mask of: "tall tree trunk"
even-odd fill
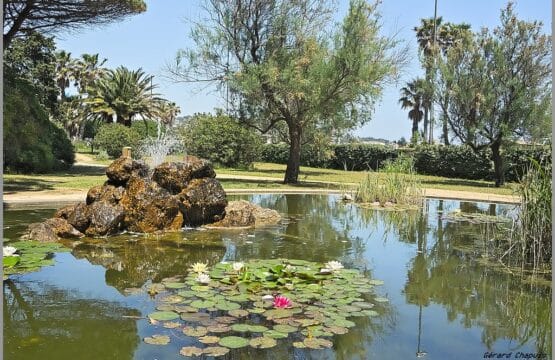
[[[427,144],[428,134],[429,114],[429,111],[427,107],[424,107],[424,113],[423,132],[423,142]]]
[[[298,179],[300,163],[301,147],[301,137],[302,131],[301,127],[297,124],[293,122],[288,122],[289,130],[290,145],[289,152],[289,157],[285,174],[284,180],[284,184],[294,184],[298,183]]]
[[[444,115],[442,118],[442,137],[445,145],[449,145],[449,139],[448,124],[447,119]]]
[[[497,139],[492,143],[490,147],[492,151],[492,159],[494,163],[495,186],[498,187],[504,185],[505,181],[504,168],[503,159],[500,152],[501,140]]]
[[[415,144],[416,145],[418,137],[418,120],[416,119],[413,120],[412,128],[412,132],[411,143]]]

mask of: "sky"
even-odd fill
[[[176,103],[181,109],[181,115],[191,115],[197,112],[212,112],[217,106],[223,109],[224,105],[218,94],[189,84],[175,83],[163,76],[166,64],[171,63],[179,49],[189,48],[193,45],[189,38],[192,21],[203,19],[202,0],[146,0],[148,11],[120,22],[93,29],[85,29],[72,33],[60,34],[56,36],[57,47],[70,52],[74,58],[84,53],[99,53],[100,57],[108,59],[105,66],[109,68],[115,68],[121,65],[131,69],[141,68],[147,73],[155,76],[154,82],[158,84],[157,92],[167,99]],[[386,87],[369,123],[353,132],[355,136],[381,138],[397,140],[403,137],[410,139],[411,123],[407,116],[407,111],[401,109],[398,103],[399,89],[412,79],[423,74],[418,57],[418,48],[413,28],[419,25],[421,18],[434,17],[434,0],[383,0],[379,8],[382,15],[382,35],[395,36],[408,46],[410,54],[410,61],[398,82]],[[499,24],[500,10],[506,6],[507,0],[437,0],[437,15],[442,16],[444,22],[469,23],[475,32],[483,27],[493,28]],[[544,33],[551,33],[551,0],[521,0],[515,2],[515,9],[519,19],[530,20],[541,20],[544,24]],[[348,0],[337,0],[337,11],[334,18],[339,22],[347,12]]]

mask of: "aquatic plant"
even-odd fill
[[[3,249],[3,255],[4,257],[11,256],[19,256],[19,254],[16,254],[17,249],[15,247],[9,246],[4,246]]]
[[[292,259],[271,259],[267,260],[252,260],[242,263],[219,263],[210,268],[206,264],[206,273],[191,272],[183,279],[175,277],[162,280],[161,284],[169,294],[158,299],[157,311],[150,313],[151,325],[168,334],[175,326],[175,322],[186,322],[182,332],[187,336],[197,338],[201,343],[219,345],[204,348],[182,347],[182,354],[225,355],[229,350],[248,346],[258,349],[275,347],[278,339],[287,339],[291,336],[297,347],[315,349],[326,348],[333,345],[332,341],[321,338],[346,333],[357,324],[347,318],[356,316],[377,317],[385,307],[384,303],[387,299],[373,295],[373,287],[384,282],[370,279],[358,270],[344,268],[340,262],[331,261],[326,264]],[[211,279],[207,284],[199,284],[198,279],[204,274]],[[326,266],[333,270],[325,275],[319,271]],[[168,322],[173,322],[169,327],[164,326]],[[231,336],[219,336],[232,332]]]
[[[394,205],[398,208],[407,207],[417,207],[421,206],[423,197],[423,192],[421,184],[414,170],[411,160],[403,157],[399,157],[394,161],[388,161],[382,170],[374,173],[368,173],[356,189],[355,198],[355,202],[363,204],[377,204],[384,206],[388,203]]]
[[[287,308],[292,306],[292,304],[291,300],[284,296],[281,296],[279,295],[274,298],[273,305],[276,308]]]
[[[208,265],[207,263],[203,263],[197,262],[198,263],[194,263],[189,269],[189,271],[199,274],[204,273],[206,273],[208,269]]]
[[[19,241],[11,243],[11,246],[3,247],[4,258],[3,259],[3,275],[4,281],[10,274],[21,274],[39,270],[42,266],[53,265],[54,263],[53,254],[56,252],[66,252],[70,250],[57,243],[43,243],[35,241]],[[19,254],[15,254],[16,250]]]
[[[197,282],[203,284],[208,284],[210,281],[210,276],[208,274],[202,273],[198,275],[196,279]]]

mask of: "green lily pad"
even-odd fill
[[[183,333],[188,336],[195,337],[200,337],[206,335],[208,331],[206,327],[201,326],[195,327],[189,326],[187,326],[183,328]]]
[[[174,305],[173,308],[173,310],[179,313],[189,312],[190,313],[194,313],[198,312],[198,309],[194,307],[187,305]]]
[[[166,296],[160,299],[158,299],[162,302],[173,304],[182,302],[184,299],[184,298],[178,295],[168,295],[170,296]]]
[[[314,319],[300,318],[302,319],[296,319],[295,321],[303,327],[306,327],[320,324],[322,322],[318,321],[320,320]]]
[[[303,342],[306,347],[312,349],[332,348],[333,344],[332,342],[328,340],[319,338],[305,338]]]
[[[298,330],[298,328],[287,324],[278,324],[273,327],[273,329],[279,332],[286,333],[290,333],[294,332]]]
[[[269,330],[266,326],[260,325],[249,325],[248,331],[255,333],[264,332]]]
[[[361,312],[365,315],[373,317],[376,316],[380,315],[377,313],[379,312],[377,312],[373,310],[364,310]]]
[[[235,336],[226,336],[228,337],[221,338],[218,344],[224,347],[233,349],[245,347],[245,346],[249,345],[249,340],[246,339],[241,337]]]
[[[172,311],[174,310],[174,306],[170,304],[162,304],[158,306],[157,305],[156,310],[161,311]]]
[[[261,314],[266,312],[267,310],[263,308],[260,308],[256,307],[254,308],[250,308],[246,310],[250,313],[257,314]]]
[[[182,320],[192,322],[200,322],[202,321],[210,318],[210,315],[206,313],[201,313],[197,312],[195,313],[181,313],[180,316]]]
[[[150,314],[147,316],[151,319],[161,321],[166,321],[173,320],[179,318],[178,314],[172,311],[158,311]]]
[[[353,327],[356,325],[354,322],[344,319],[335,319],[332,324],[335,326],[348,328]]]
[[[264,336],[276,339],[280,339],[287,338],[288,336],[288,334],[274,330],[268,330],[263,333]]]
[[[227,299],[227,300],[235,302],[246,302],[250,300],[248,295],[246,294],[238,294],[240,295],[229,296]]]
[[[153,345],[165,345],[169,344],[170,340],[169,336],[165,335],[153,335],[150,337],[145,337],[143,340],[145,343]]]
[[[384,302],[388,302],[389,300],[387,298],[381,297],[377,297],[373,299],[375,300],[374,301],[382,303]]]
[[[191,286],[191,290],[195,292],[205,292],[210,290],[211,288],[209,286],[199,285],[194,285],[196,286]]]
[[[167,288],[172,289],[181,289],[186,287],[187,286],[183,283],[175,282],[167,282],[162,284]]]
[[[208,356],[217,357],[226,355],[230,351],[228,348],[217,346],[210,346],[212,347],[207,347],[203,349],[203,354]]]
[[[219,342],[220,338],[221,337],[213,336],[202,336],[198,338],[199,341],[204,344],[215,344]]]
[[[212,307],[216,304],[215,303],[209,300],[195,300],[190,303],[190,306],[200,309],[204,309]]]
[[[293,347],[302,349],[306,348],[305,344],[302,342],[293,342]]]
[[[19,263],[20,261],[20,257],[18,256],[6,256],[4,257],[3,258],[3,266],[6,267],[12,267]]]
[[[249,341],[249,345],[254,348],[257,348],[264,349],[273,347],[277,345],[277,341],[275,339],[268,337],[263,336],[261,337],[253,338]]]
[[[227,301],[222,301],[215,303],[214,307],[217,309],[227,311],[232,310],[236,310],[241,308],[242,307],[238,304],[233,302]]]
[[[247,324],[235,324],[231,326],[231,328],[233,331],[242,332],[248,332],[249,330],[249,325]]]
[[[371,285],[375,285],[377,286],[382,285],[385,283],[381,280],[373,279],[367,282]]]
[[[189,298],[194,297],[197,295],[197,292],[190,290],[180,290],[182,291],[178,291],[177,295],[181,296],[185,298]]]
[[[192,357],[201,356],[203,353],[203,349],[197,347],[191,346],[187,346],[189,347],[182,347],[180,351],[180,354],[187,357]]]
[[[263,315],[269,320],[275,319],[278,318],[282,318],[289,317],[293,315],[293,311],[289,309],[273,309],[265,311]]]
[[[350,305],[355,306],[356,306],[362,309],[370,309],[374,307],[374,304],[373,304],[366,302],[354,302]]]

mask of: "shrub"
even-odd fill
[[[475,179],[491,179],[493,175],[489,152],[485,151],[481,154],[476,154],[469,146],[452,146],[427,145],[417,147],[414,152],[414,164],[417,174],[432,175],[452,178]]]
[[[264,162],[274,163],[279,164],[286,164],[288,160],[289,152],[289,145],[282,143],[277,144],[264,144],[261,149],[261,153],[260,160]]]
[[[141,139],[144,139],[148,137],[157,137],[158,129],[158,123],[153,120],[137,120],[132,122],[131,127],[133,129],[138,133]],[[165,126],[161,123],[161,131],[165,133]]]
[[[17,80],[9,75],[5,80],[4,87],[4,119],[3,123],[4,157],[3,169],[8,172],[41,173],[69,168],[74,163],[74,154],[72,145],[65,132],[50,121],[47,113],[35,95],[36,91],[32,85],[23,80]]]
[[[334,157],[331,163],[333,168],[347,170],[361,171],[366,170],[377,170],[382,167],[385,161],[394,159],[399,155],[395,148],[388,146],[368,144],[346,144],[335,146]]]
[[[259,155],[262,142],[260,137],[252,131],[242,126],[235,120],[227,116],[220,114],[215,116],[210,114],[197,114],[178,130],[183,140],[187,153],[208,159],[215,164],[228,167],[248,167],[255,161],[259,159]]]
[[[99,129],[94,139],[94,145],[101,149],[105,150],[110,157],[115,158],[121,156],[122,148],[128,146],[134,148],[138,146],[140,139],[140,135],[133,129],[120,124],[104,124]]]

